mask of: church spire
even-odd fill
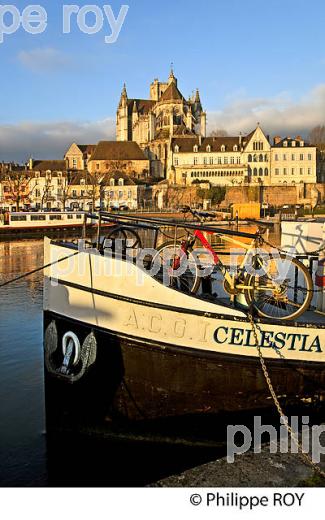
[[[123,107],[122,106],[127,104],[128,97],[126,88],[126,84],[124,82],[123,88],[121,94],[120,100],[119,107]]]
[[[171,63],[171,67],[168,83],[169,84],[173,83],[177,84],[177,81],[174,74],[174,68],[173,63]]]
[[[122,92],[122,97],[127,97],[125,98],[129,97],[127,95],[126,85],[124,82]]]
[[[195,101],[196,103],[200,103],[201,104],[199,89],[197,87],[196,92]]]

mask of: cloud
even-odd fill
[[[67,67],[71,62],[71,60],[69,56],[54,48],[37,48],[28,51],[24,50],[20,52],[17,57],[21,65],[25,68],[33,72],[41,73],[45,73],[57,71]]]
[[[44,122],[23,122],[11,125],[0,125],[0,161],[11,161],[24,162],[31,156],[37,159],[61,159],[71,143],[76,142],[80,144],[94,144],[102,139],[110,140],[115,139],[115,120],[109,118],[101,121],[91,122],[52,122],[48,123]]]
[[[245,133],[250,131],[256,127],[258,121],[266,133],[273,134],[300,134],[307,135],[313,127],[320,124],[324,124],[325,116],[325,84],[320,84],[314,88],[307,94],[295,102],[287,92],[281,93],[271,98],[250,98],[246,96],[238,96],[232,95],[224,108],[219,111],[208,112],[208,131],[221,128],[227,130],[229,134],[237,135],[240,131]]]
[[[208,131],[221,128],[227,130],[229,134],[238,135],[239,131],[248,132],[255,128],[257,122],[260,122],[263,129],[267,134],[291,135],[296,134],[307,135],[312,128],[319,124],[324,124],[325,116],[325,84],[320,84],[298,101],[294,102],[288,93],[283,92],[271,98],[250,98],[243,92],[238,92],[228,97],[228,102],[222,110],[208,112]],[[115,117],[101,120],[102,121],[84,122],[63,121],[53,122],[22,122],[15,124],[0,124],[0,161],[26,161],[31,155],[35,158],[48,159],[61,159],[69,145],[75,141],[81,144],[94,144],[103,139],[111,140],[115,138]]]

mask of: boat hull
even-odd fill
[[[106,258],[93,252],[81,251],[63,244],[52,244],[48,241],[45,245],[45,264],[63,259],[59,266],[45,269],[44,298],[44,331],[47,415],[50,429],[68,421],[72,425],[88,424],[90,429],[99,424],[104,430],[116,424],[150,422],[176,418],[217,416],[224,412],[235,412],[275,407],[262,370],[252,326],[243,310],[188,295],[163,285],[131,263],[122,259]],[[325,387],[325,323],[278,323],[257,321],[256,330],[259,344],[277,397],[285,403],[299,403],[323,398]],[[77,357],[76,365],[66,367],[67,345],[73,338],[76,343],[72,358]]]
[[[55,416],[68,417],[79,420],[91,417],[102,423],[122,420],[137,421],[195,415],[258,409],[274,406],[258,357],[223,354],[216,352],[203,352],[199,349],[177,347],[156,341],[149,341],[98,328],[46,311],[44,317],[45,329],[55,322],[59,349],[65,332],[72,331],[82,340],[94,333],[97,345],[95,362],[79,381],[72,381],[47,368],[46,375],[48,406],[52,413],[56,408]],[[279,398],[288,403],[296,403],[320,398],[325,388],[325,369],[323,363],[311,362],[301,362],[276,359],[266,361],[274,389]]]

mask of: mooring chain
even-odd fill
[[[325,478],[325,472],[321,470],[317,464],[313,462],[311,458],[308,454],[304,453],[303,448],[298,438],[292,429],[288,421],[288,417],[284,413],[277,397],[270,378],[262,352],[260,344],[258,339],[257,328],[253,317],[251,313],[248,316],[253,332],[255,341],[255,345],[257,349],[263,373],[269,389],[271,395],[278,412],[287,430],[297,447],[299,451],[299,455],[302,460],[309,465],[311,465],[316,472],[323,478]]]

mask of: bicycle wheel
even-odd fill
[[[297,318],[303,314],[309,308],[313,295],[313,283],[308,269],[299,261],[286,255],[280,254],[275,257],[269,257],[269,262],[265,269],[264,274],[258,275],[247,275],[244,286],[248,287],[244,292],[247,304],[254,307],[260,316],[271,319],[282,320],[292,320]]]
[[[160,271],[153,277],[163,284],[189,294],[196,294],[199,288],[201,280],[199,273],[199,266],[193,255],[189,252],[186,254],[181,248],[181,244],[175,244],[174,241],[170,241],[163,244],[157,248],[157,252],[151,261],[154,263],[160,260]]]
[[[111,240],[113,241],[118,240],[122,240],[124,243],[124,247],[132,249],[142,249],[142,243],[140,238],[138,234],[135,230],[126,228],[121,226],[115,228],[106,236],[106,240]]]

